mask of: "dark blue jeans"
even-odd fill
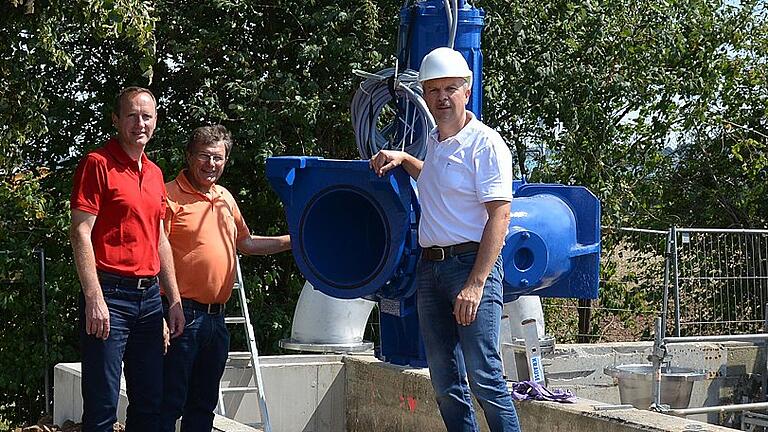
[[[212,428],[214,413],[218,400],[219,383],[227,360],[229,347],[229,335],[224,319],[224,313],[212,314],[185,306],[184,311],[186,323],[183,335],[173,339],[164,360],[164,390],[163,395],[161,428],[162,432],[174,432],[177,419],[181,417],[181,431],[186,432],[204,431],[210,432]]]
[[[431,379],[440,411],[448,432],[474,432],[479,430],[477,424],[470,394],[470,388],[480,403],[491,432],[520,432],[516,411],[504,379],[498,345],[502,307],[502,282],[503,274],[501,257],[497,260],[486,282],[475,321],[467,326],[458,325],[453,314],[454,301],[467,279],[475,262],[476,252],[472,252],[438,261],[421,260],[418,267],[418,296],[417,300],[420,328],[424,342]]]
[[[121,368],[123,362],[129,404],[126,415],[126,432],[153,432],[159,430],[160,403],[162,395],[162,322],[163,316],[158,284],[142,290],[111,285],[103,282],[101,287],[110,315],[110,332],[106,341],[85,332],[84,296],[80,293],[80,332],[82,360],[83,432],[111,432],[117,419],[117,407],[119,396]]]

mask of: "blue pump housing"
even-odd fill
[[[381,343],[379,357],[392,363],[422,366],[426,364],[419,333],[415,297],[415,273],[420,251],[417,238],[419,207],[414,183],[402,168],[396,168],[380,178],[374,174],[367,161],[332,160],[313,157],[272,157],[267,160],[267,177],[284,204],[295,260],[301,272],[315,288],[328,295],[339,298],[368,298],[379,302]],[[597,298],[600,244],[600,204],[596,197],[584,187],[550,184],[516,184],[509,229],[502,252],[504,263],[504,301],[512,301],[520,295],[532,293],[544,297]]]
[[[413,276],[420,251],[417,241],[418,203],[408,175],[400,168],[392,174],[379,179],[370,168],[367,161],[342,161],[311,157],[272,157],[267,161],[267,177],[284,203],[294,257],[300,270],[316,289],[336,298],[382,298],[397,299],[412,296],[414,289]]]
[[[325,294],[338,298],[367,298],[378,302],[381,341],[377,355],[383,360],[395,364],[426,367],[426,358],[419,331],[414,278],[420,250],[417,242],[418,202],[409,175],[400,167],[380,178],[374,174],[366,161],[350,161],[330,160],[314,157],[274,157],[267,160],[266,175],[283,202],[290,233],[294,258],[301,272],[314,287]]]
[[[524,294],[533,294],[543,297],[555,297],[593,299],[598,297],[600,241],[600,202],[588,189],[578,186],[565,186],[557,184],[525,184],[514,188],[515,193],[511,208],[511,221],[502,252],[504,267],[504,301],[509,302]]]

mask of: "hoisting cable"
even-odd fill
[[[422,90],[418,82],[418,71],[407,69],[396,75],[396,68],[388,68],[374,73],[353,69],[354,74],[365,79],[360,85],[353,98],[351,106],[351,115],[359,154],[362,159],[369,159],[380,150],[385,149],[402,150],[421,160],[425,158],[427,134],[434,128],[435,123],[422,96]],[[392,122],[380,129],[377,126],[383,107],[392,101],[397,104],[396,117]]]
[[[444,0],[445,9],[448,16],[447,18],[449,31],[449,38],[447,46],[453,49],[455,44],[455,40],[457,32],[459,15],[458,6],[458,0]]]

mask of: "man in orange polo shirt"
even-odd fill
[[[111,432],[116,421],[122,362],[124,366],[129,403],[126,416],[126,431],[158,431],[162,388],[163,317],[158,280],[163,286],[171,304],[168,323],[173,337],[183,332],[184,319],[177,290],[171,253],[163,227],[166,194],[161,171],[143,152],[156,127],[156,100],[148,88],[128,87],[118,95],[112,119],[118,135],[82,159],[74,176],[71,203],[72,219],[70,233],[75,262],[82,289],[80,296],[80,332],[82,363],[83,432]]]
[[[180,294],[187,325],[182,336],[171,341],[164,362],[164,384],[161,427],[163,431],[174,432],[177,419],[182,416],[181,431],[186,432],[201,431],[210,432],[218,399],[219,382],[223,373],[229,350],[229,334],[224,321],[224,305],[230,297],[234,282],[237,251],[250,255],[266,255],[291,249],[289,235],[269,237],[256,236],[251,234],[232,195],[224,187],[215,184],[222,174],[233,144],[230,133],[221,125],[195,128],[186,148],[187,168],[180,173],[175,180],[166,184],[168,195],[168,207],[165,220],[173,255]]]

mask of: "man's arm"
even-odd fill
[[[388,171],[396,167],[401,165],[412,178],[418,179],[424,162],[407,153],[402,151],[381,150],[369,160],[369,165],[377,175],[381,177]]]
[[[91,240],[91,233],[97,216],[77,209],[72,209],[71,214],[70,239],[73,250],[75,263],[85,300],[85,329],[87,334],[106,340],[110,330],[110,320],[109,311],[103,296],[96,270],[94,249]]]
[[[282,252],[291,249],[290,235],[274,236],[257,236],[248,234],[249,235],[237,240],[237,249],[242,253],[248,255],[267,255]]]
[[[469,325],[475,320],[477,311],[483,292],[486,280],[500,252],[503,245],[506,231],[510,221],[510,203],[506,201],[490,201],[485,204],[489,218],[484,228],[475,262],[471,272],[462,290],[457,296],[454,305],[454,315],[458,324],[463,325]]]
[[[158,250],[160,261],[160,270],[159,279],[169,303],[169,309],[168,324],[171,338],[175,338],[183,333],[185,322],[180,296],[175,276],[175,271],[172,250],[165,231],[162,219],[159,228],[159,239]]]

